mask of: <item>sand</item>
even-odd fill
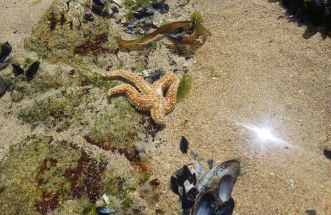
[[[196,6],[204,14],[206,26],[211,30],[213,35],[196,54],[197,62],[195,68],[189,72],[193,77],[193,87],[190,93],[167,118],[167,127],[157,134],[157,139],[162,139],[162,144],[152,149],[150,162],[155,176],[161,181],[162,194],[159,206],[166,209],[164,214],[179,214],[180,208],[178,197],[169,191],[169,180],[174,171],[191,162],[191,157],[180,152],[179,143],[181,136],[185,136],[190,142],[190,148],[197,153],[200,161],[204,164],[209,158],[219,162],[235,158],[240,160],[243,174],[238,180],[233,191],[233,197],[236,203],[234,214],[305,214],[306,209],[315,209],[318,214],[331,214],[331,162],[323,155],[322,150],[330,141],[331,43],[330,38],[323,39],[318,33],[309,39],[302,38],[305,28],[290,22],[284,17],[283,9],[277,4],[262,0],[241,1],[237,0],[211,0],[207,1],[196,1]],[[0,38],[11,43],[14,49],[14,54],[23,53],[23,39],[29,35],[32,28],[52,1],[10,1],[0,0]],[[2,143],[14,143],[29,130],[12,119],[1,116],[0,134]],[[258,140],[254,134],[241,125],[246,123],[272,128],[277,137],[283,140],[289,147]],[[207,76],[212,67],[222,75],[217,80]],[[4,110],[6,100],[1,99],[0,110]],[[15,130],[19,125],[22,130],[18,135]]]

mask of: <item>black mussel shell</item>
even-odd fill
[[[115,13],[119,13],[119,9],[115,6],[113,7],[112,8],[112,12]]]
[[[181,152],[186,154],[188,150],[189,146],[189,143],[187,139],[183,136],[182,137],[180,143],[180,148]]]
[[[133,31],[134,31],[137,26],[137,25],[140,21],[137,19],[131,19],[126,25],[127,29],[132,32]]]
[[[24,73],[24,71],[19,65],[13,64],[12,63],[13,71],[14,75],[16,76],[20,75]]]
[[[93,3],[91,9],[94,14],[101,16],[110,18],[111,16],[112,18],[113,13],[118,13],[118,9],[115,7],[111,8],[106,7],[106,0],[93,0]]]
[[[196,196],[197,196],[199,192],[198,191],[195,187],[193,187],[186,192],[186,188],[187,189],[186,187],[183,193],[183,196],[181,197],[182,205],[182,209],[189,209],[193,207],[195,202]]]
[[[141,7],[139,8],[133,12],[134,17],[137,19],[141,19],[145,17],[149,17],[154,15],[154,11],[146,7]]]
[[[154,9],[158,11],[162,14],[170,12],[169,11],[169,5],[167,4],[163,1],[162,2],[158,2],[152,3],[153,10]]]
[[[331,159],[331,149],[327,148],[323,150],[324,155],[329,159]]]
[[[216,210],[215,215],[232,215],[235,204],[234,200],[231,197],[230,200],[224,203]]]
[[[194,186],[195,186],[196,182],[196,177],[195,173],[192,173],[190,169],[189,169],[187,165],[184,165],[183,168],[182,168],[177,171],[176,172],[174,176],[171,176],[171,188],[173,192],[181,196],[184,193],[180,192],[184,190],[184,182],[187,181]]]
[[[26,72],[26,76],[28,81],[32,80],[33,78],[36,74],[39,68],[40,62],[36,61],[37,62],[32,63],[29,67]]]
[[[161,70],[156,70],[153,72],[149,73],[147,78],[153,83],[154,82],[157,80],[159,80],[161,76],[162,77],[165,73],[165,72]]]
[[[4,95],[7,89],[7,86],[3,79],[0,77],[0,98]]]
[[[174,177],[173,175],[171,178],[171,188],[173,192],[180,196],[181,201],[182,205],[182,209],[191,209],[194,204],[198,191],[196,187],[195,188],[196,182],[196,178],[195,173],[192,173],[190,169],[189,169],[187,165],[184,165],[181,169],[176,172]]]
[[[0,62],[0,70],[4,69],[8,64],[8,62]]]
[[[0,51],[0,62],[5,61],[7,57],[8,57],[12,50],[12,46],[8,43],[10,42],[4,42],[6,43],[2,44]]]
[[[113,208],[105,206],[100,206],[102,207],[97,207],[96,209],[99,215],[108,215],[115,212],[115,210]]]
[[[231,197],[228,202],[222,202],[218,197],[216,192],[214,191],[207,191],[199,194],[193,208],[192,215],[230,215],[233,213],[234,205],[234,201]]]
[[[104,6],[105,5],[105,1],[107,0],[93,0],[93,4],[94,3],[97,5]]]
[[[214,160],[210,159],[207,161],[207,162],[209,169],[212,169],[213,167]]]
[[[171,176],[170,184],[171,188],[172,191],[176,194],[182,196],[183,194],[183,188],[179,183],[177,178],[173,176]]]
[[[224,175],[221,179],[219,183],[218,191],[218,195],[220,199],[224,202],[228,201],[231,197],[232,190],[236,180],[232,175]]]
[[[217,198],[217,194],[211,191],[207,192],[204,192],[199,195],[194,205],[193,212],[192,210],[192,215],[214,215],[216,210],[217,210],[217,207],[223,203]]]
[[[222,182],[222,178],[226,176],[227,177],[231,176],[233,178],[226,178],[224,179],[224,183],[226,186],[228,182],[232,182],[234,184],[236,180],[240,173],[240,162],[237,160],[228,160],[214,167],[202,176],[199,181],[198,186],[198,190],[200,191],[204,190],[208,188],[213,188],[214,181],[215,177],[219,178],[221,183]],[[224,190],[221,189],[221,194]],[[217,185],[220,186],[220,184]]]

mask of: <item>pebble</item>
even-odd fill
[[[327,158],[331,160],[331,148],[327,148],[329,147],[325,148],[323,152],[326,157]]]
[[[308,209],[305,211],[307,215],[316,215],[317,214],[315,209]]]

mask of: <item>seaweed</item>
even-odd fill
[[[18,118],[24,122],[30,124],[34,128],[39,125],[42,125],[49,129],[57,126],[61,128],[61,130],[66,130],[73,123],[72,119],[77,116],[79,116],[79,114],[82,110],[78,107],[81,102],[82,91],[80,94],[71,92],[62,92],[61,94],[39,100],[35,100],[33,104],[30,106],[21,110],[18,115]]]
[[[192,28],[192,22],[188,21],[178,21],[180,22],[175,22],[166,24],[161,26],[154,31],[148,34],[141,38],[133,40],[124,40],[119,37],[116,37],[117,42],[120,47],[128,49],[132,49],[142,45],[146,45],[147,44],[159,34],[163,34],[171,32],[179,28],[187,30],[191,28]]]
[[[178,87],[177,93],[177,97],[178,101],[182,101],[183,100],[185,96],[187,96],[191,89],[192,83],[192,76],[188,75],[184,75],[181,80]]]
[[[134,49],[147,44],[151,42],[157,35],[162,34],[166,36],[178,46],[187,45],[191,46],[195,49],[203,45],[209,35],[211,37],[211,33],[203,26],[203,20],[200,12],[196,11],[191,15],[191,21],[180,21],[166,24],[161,26],[154,31],[138,39],[132,40],[125,40],[119,37],[115,37],[119,46],[125,49]]]
[[[218,79],[221,78],[221,73],[218,71],[213,67],[211,67],[209,73],[208,74],[208,78],[214,79]]]
[[[74,49],[74,53],[76,54],[83,55],[83,56],[89,54],[87,53],[92,53],[92,55],[96,57],[103,53],[106,53],[111,51],[109,48],[105,47],[103,47],[103,44],[108,42],[108,37],[106,33],[102,33],[104,34],[97,35],[93,41],[88,40]]]

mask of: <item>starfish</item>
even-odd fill
[[[151,116],[155,123],[163,125],[165,124],[165,115],[169,113],[174,109],[176,103],[177,87],[178,89],[179,80],[176,74],[172,72],[168,72],[159,79],[152,84],[148,82],[141,76],[132,72],[124,70],[116,70],[111,72],[103,73],[104,76],[111,78],[122,78],[128,80],[132,84],[124,84],[117,86],[113,88],[108,91],[108,95],[111,96],[115,94],[126,94],[130,103],[139,110],[145,111],[149,110],[151,112]],[[163,95],[166,90],[166,96]]]

